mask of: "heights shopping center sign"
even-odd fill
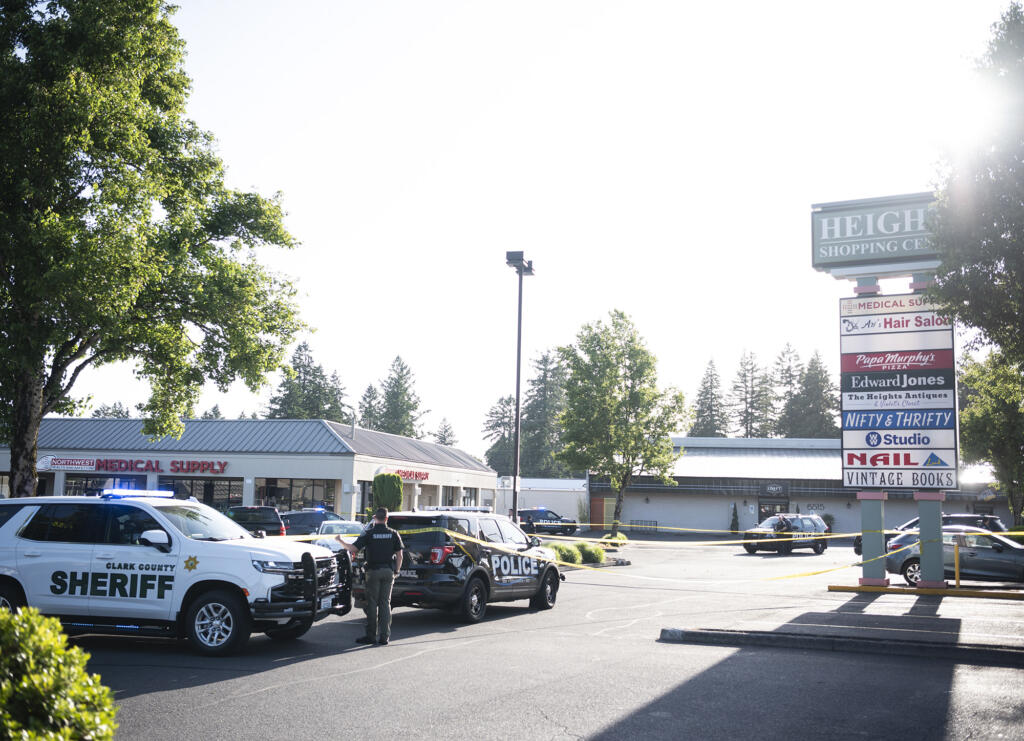
[[[938,315],[938,306],[917,294],[841,299],[840,308],[841,375],[844,485],[849,487],[897,489],[958,489],[958,461],[954,334],[950,321]]]

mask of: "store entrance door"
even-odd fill
[[[769,517],[775,514],[789,512],[789,503],[788,499],[778,498],[759,498],[758,503],[759,516],[758,517],[758,523],[762,522]]]

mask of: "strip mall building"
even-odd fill
[[[404,508],[443,505],[480,505],[494,502],[497,477],[494,471],[470,455],[455,448],[323,420],[187,420],[182,438],[152,441],[142,433],[142,420],[130,419],[45,418],[41,423],[38,441],[39,494],[71,495],[111,488],[174,490],[179,496],[192,496],[219,509],[241,504],[272,504],[282,511],[320,505],[349,518],[373,505],[371,484],[376,473],[396,473],[403,478]],[[0,471],[10,471],[10,450],[0,447]],[[0,473],[0,491],[6,497],[9,487],[8,476]]]
[[[833,533],[861,531],[860,506],[855,489],[843,485],[841,440],[832,439],[672,438],[675,451],[684,450],[670,474],[676,485],[668,485],[649,475],[634,479],[624,495],[621,523],[636,530],[676,527],[719,531],[729,529],[734,504],[740,528],[745,530],[775,512],[798,512],[833,516]],[[946,492],[942,511],[998,514],[1009,526],[1012,522],[1005,496],[998,496],[988,485],[987,471],[968,470],[960,472],[961,491]],[[607,481],[592,478],[589,485],[591,522],[611,524],[615,500]],[[886,527],[893,527],[917,516],[919,511],[910,491],[890,491],[884,507]]]

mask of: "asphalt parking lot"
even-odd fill
[[[1024,700],[1017,691],[1024,669],[992,662],[784,647],[690,645],[662,640],[662,630],[714,628],[770,632],[870,632],[893,645],[928,634],[945,641],[1020,645],[1024,627],[1024,603],[896,595],[839,594],[826,591],[830,583],[856,583],[857,569],[782,580],[772,578],[845,565],[857,560],[849,546],[829,548],[821,557],[801,550],[789,556],[744,553],[739,546],[716,547],[665,539],[632,545],[622,552],[633,565],[569,572],[554,610],[535,612],[523,602],[492,606],[482,624],[464,626],[439,611],[396,609],[391,646],[358,648],[352,641],[364,631],[360,613],[319,622],[301,641],[279,645],[257,635],[240,656],[207,660],[175,642],[87,637],[75,641],[92,654],[90,665],[114,691],[120,710],[120,738],[306,738],[329,734],[373,738],[428,736],[432,738],[620,738],[624,733],[651,738],[720,738],[755,735],[761,738],[792,738],[792,726],[779,718],[799,718],[800,736],[846,738],[910,736],[914,738],[1021,737]]]

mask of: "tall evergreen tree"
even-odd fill
[[[727,437],[729,425],[728,413],[721,392],[719,376],[713,358],[708,363],[695,399],[694,416],[695,420],[687,435],[693,437]]]
[[[359,414],[359,425],[367,429],[376,430],[381,430],[382,406],[382,401],[379,393],[376,387],[371,384],[365,389],[358,406]]]
[[[216,404],[208,410],[202,413],[199,419],[208,420],[215,420],[224,419],[223,415],[218,405]]]
[[[485,459],[488,465],[497,472],[498,476],[509,476],[513,474],[514,456],[515,409],[515,398],[510,395],[500,398],[488,411],[483,430],[484,437],[492,443],[485,453]]]
[[[437,444],[448,446],[453,446],[457,444],[457,440],[452,427],[446,418],[443,417],[437,431],[433,434],[434,440]]]
[[[788,422],[784,422],[784,414],[787,404],[800,390],[800,381],[804,368],[799,356],[792,346],[788,342],[776,358],[773,369],[772,380],[774,395],[774,434],[783,437],[790,437],[789,430],[787,426]]]
[[[328,378],[322,366],[315,364],[308,343],[304,342],[299,344],[292,356],[290,367],[286,370],[275,395],[270,398],[267,419],[324,419],[349,423],[350,417],[344,405],[345,392],[336,373]]]
[[[742,438],[770,437],[773,427],[773,396],[770,377],[757,363],[756,354],[744,350],[732,384],[729,403],[734,428]]]
[[[417,424],[425,411],[420,411],[420,400],[413,388],[413,375],[409,366],[403,362],[400,356],[396,356],[390,368],[389,375],[381,384],[381,408],[380,431],[408,437],[419,438],[420,434]]]
[[[545,351],[533,364],[535,375],[529,382],[522,411],[521,430],[521,456],[520,467],[522,476],[553,478],[565,477],[570,473],[568,467],[555,457],[561,448],[561,430],[560,417],[566,406],[565,384],[566,380],[566,371],[558,356],[550,351]]]
[[[834,438],[840,436],[836,418],[839,408],[839,400],[838,393],[819,354],[815,352],[801,376],[799,392],[787,403],[778,427],[788,430],[788,437],[817,438]]]

